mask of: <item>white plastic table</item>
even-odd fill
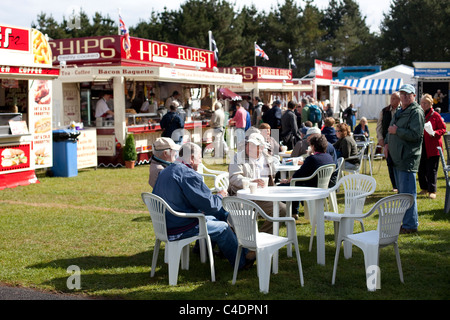
[[[293,173],[299,169],[300,169],[301,166],[297,165],[285,165],[279,164],[281,165],[277,165],[275,169],[278,172],[280,172],[280,178],[282,179],[286,179],[290,177]]]
[[[249,189],[242,189],[237,192],[237,197],[249,200],[260,201],[273,201],[273,217],[279,217],[279,201],[293,202],[294,201],[308,201],[310,213],[314,213],[315,215],[317,227],[317,263],[321,265],[325,265],[325,242],[324,219],[324,201],[329,195],[329,190],[327,189],[313,188],[307,187],[273,186],[275,187],[259,188],[256,193],[251,194]],[[274,253],[273,260],[273,273],[278,273],[278,255]],[[278,236],[279,230],[279,223],[274,222],[273,225],[273,234]]]

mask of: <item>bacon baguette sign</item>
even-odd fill
[[[57,64],[64,60],[67,64],[86,65],[90,65],[108,62],[112,65],[164,65],[179,66],[200,69],[211,69],[216,66],[213,51],[206,50],[132,37],[130,39],[131,44],[130,55],[128,59],[123,45],[124,38],[116,34],[115,36],[51,40],[50,43],[54,58],[52,63]]]

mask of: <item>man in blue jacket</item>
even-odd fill
[[[223,254],[229,261],[232,266],[234,266],[238,245],[237,238],[235,234],[227,223],[228,213],[222,208],[222,198],[228,194],[226,190],[221,191],[214,196],[203,181],[202,177],[197,171],[199,165],[202,161],[202,148],[193,143],[187,143],[182,146],[180,153],[181,160],[174,163],[160,172],[154,188],[153,193],[159,196],[166,201],[173,210],[186,213],[204,213],[206,217],[208,233],[212,242],[216,243]],[[167,214],[166,218],[167,230],[169,241],[177,240],[191,237],[198,234],[198,219],[189,219],[177,217],[171,214]],[[243,250],[240,260],[239,268],[243,268],[252,264],[255,259],[255,253]]]

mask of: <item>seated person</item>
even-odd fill
[[[355,156],[359,153],[358,152],[357,146],[355,141],[351,135],[350,126],[344,123],[342,123],[337,125],[337,128],[336,132],[339,139],[334,145],[337,153],[337,158],[342,157],[345,159]],[[359,159],[352,159],[344,162],[345,168],[350,170],[355,169],[359,166]]]
[[[162,137],[157,138],[152,147],[152,157],[150,161],[149,176],[149,185],[154,189],[157,178],[160,172],[165,168],[175,161],[177,153],[180,150],[181,146],[177,144],[170,138]]]
[[[360,120],[360,122],[355,128],[353,132],[356,135],[363,135],[367,138],[369,138],[370,135],[367,118],[363,117]]]
[[[229,166],[229,185],[228,192],[230,196],[235,196],[238,190],[243,189],[243,179],[248,179],[253,182],[257,182],[259,187],[263,187],[264,183],[261,177],[269,177],[269,186],[274,186],[273,180],[275,172],[274,164],[271,156],[267,153],[265,139],[260,133],[254,132],[247,137],[242,145],[238,145],[238,150]],[[253,201],[259,205],[264,212],[270,216],[273,216],[273,203],[270,201]],[[273,223],[266,221],[259,231],[273,234]],[[285,203],[279,202],[279,216],[285,216],[286,212]]]
[[[295,172],[292,178],[297,178],[308,177],[312,175],[319,167],[330,164],[335,164],[335,161],[329,153],[327,153],[327,149],[328,143],[324,135],[317,135],[310,138],[310,142],[311,150],[311,155],[307,157],[304,161],[303,165]],[[313,187],[317,187],[318,179],[317,181],[317,176],[307,181],[300,181],[296,182],[295,186]],[[299,202],[292,202],[292,215],[297,214],[299,207]],[[286,179],[281,181],[280,185],[289,186],[291,179]]]
[[[325,118],[324,122],[324,126],[321,132],[327,139],[327,140],[330,144],[334,144],[338,139],[336,133],[336,131],[334,127],[335,123],[335,119],[331,117],[327,117],[329,118]]]
[[[238,245],[237,238],[227,222],[228,214],[222,207],[222,198],[228,194],[225,190],[220,191],[217,195],[213,195],[210,190],[203,181],[202,176],[196,172],[200,163],[202,162],[202,148],[193,143],[187,143],[181,146],[180,155],[180,162],[175,162],[160,172],[154,188],[152,192],[165,200],[172,209],[179,212],[192,213],[203,213],[206,217],[208,233],[212,242],[216,243],[223,254],[228,260],[232,266],[234,266]],[[169,241],[173,241],[191,237],[198,234],[198,219],[189,219],[177,217],[171,214],[166,215],[167,230]],[[239,268],[241,269],[252,264],[255,259],[255,253],[244,249],[239,261]]]
[[[265,123],[261,123],[259,127],[259,129],[261,133],[261,135],[263,135],[268,146],[267,152],[271,155],[278,154],[281,150],[280,144],[271,136],[271,128],[269,124]]]
[[[292,153],[291,154],[292,157],[297,157],[304,156],[308,154],[309,142],[308,138],[312,135],[315,134],[319,134],[320,136],[321,132],[320,129],[316,127],[310,127],[307,131],[305,135],[302,140],[298,141],[295,146]]]

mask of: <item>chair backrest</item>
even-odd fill
[[[316,170],[318,179],[317,188],[328,189],[328,184],[329,186],[330,179],[336,168],[336,164],[332,164],[328,165],[325,165],[320,167]]]
[[[258,215],[265,216],[263,211],[258,205],[251,201],[235,197],[226,197],[222,200],[224,209],[230,214],[233,223],[233,227],[240,245],[247,248],[257,248],[257,238],[256,236],[258,232],[257,223],[257,219]]]
[[[445,146],[447,153],[447,165],[450,165],[450,134],[446,134],[443,136],[444,144],[445,142]]]
[[[367,175],[357,174],[353,174],[345,176],[339,180],[337,185],[342,186],[344,190],[345,207],[344,214],[362,214],[364,207],[366,197],[356,198],[357,197],[366,194],[366,196],[374,193],[376,189],[376,180],[372,177]]]
[[[449,185],[449,176],[448,172],[450,169],[450,168],[447,164],[446,166],[444,155],[442,149],[439,147],[437,147],[437,148],[439,152],[442,165],[444,174],[446,180],[446,184]]]
[[[217,191],[222,189],[223,190],[228,190],[229,184],[229,175],[228,173],[224,173],[217,176],[216,177],[214,183],[215,190]]]
[[[370,214],[378,212],[379,216],[378,227],[377,229],[379,233],[379,243],[381,246],[390,244],[397,241],[400,229],[405,212],[414,204],[414,197],[410,194],[397,194],[384,198],[377,202],[371,210]]]
[[[337,180],[339,180],[342,175],[342,170],[344,166],[344,161],[346,160],[342,157],[341,157],[337,159],[337,166],[336,170],[337,174]]]
[[[356,142],[366,142],[368,140],[366,136],[362,134],[353,134],[353,137]]]
[[[154,194],[150,193],[142,193],[141,196],[149,211],[151,218],[156,238],[162,241],[168,241],[166,222],[165,215],[167,210],[171,211],[172,210],[168,204],[160,197]]]

